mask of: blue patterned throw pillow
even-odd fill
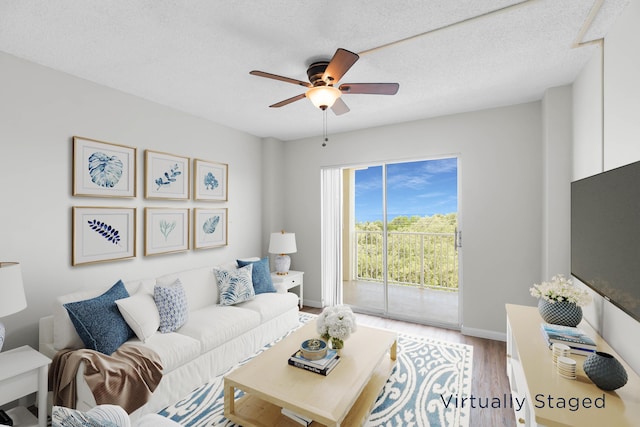
[[[243,267],[250,264],[253,264],[252,277],[252,281],[255,294],[268,293],[276,292],[271,276],[269,268],[269,258],[266,257],[258,261],[247,261],[237,260],[238,267]]]
[[[214,269],[217,279],[219,289],[221,305],[232,305],[253,299],[256,296],[252,282],[252,276],[253,264],[248,265],[234,270],[228,270]]]
[[[78,410],[68,408],[59,406],[54,406],[52,412],[52,427],[118,427],[125,424],[119,424],[99,416],[97,417],[89,413],[82,412]]]
[[[159,332],[164,333],[173,332],[185,324],[188,319],[188,308],[186,294],[181,282],[178,278],[172,285],[165,286],[163,285],[155,285],[154,290],[154,300],[158,309],[160,320]]]
[[[124,286],[123,282],[119,280],[108,291],[97,297],[87,300],[68,303],[64,305],[75,328],[86,348],[110,355],[129,339],[135,335],[124,319],[117,307],[115,300],[130,297]]]

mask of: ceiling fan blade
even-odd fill
[[[340,91],[345,94],[371,94],[390,95],[394,95],[398,92],[399,88],[399,83],[346,83],[339,86]]]
[[[306,97],[306,93],[303,93],[287,99],[274,104],[270,105],[271,108],[278,108],[289,104],[293,102],[297,101]]]
[[[339,81],[343,76],[359,58],[359,55],[344,49],[338,48],[333,57],[327,66],[322,78],[326,83],[332,85]]]
[[[306,87],[313,87],[310,83],[295,79],[277,75],[261,71],[253,70],[249,74],[256,76],[268,78],[281,81],[298,85]]]
[[[335,115],[341,115],[346,113],[350,111],[349,107],[346,104],[342,99],[343,98],[337,98],[332,107],[331,108]]]

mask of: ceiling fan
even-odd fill
[[[399,83],[343,83],[338,88],[334,86],[355,63],[359,59],[359,55],[339,47],[330,61],[320,61],[312,63],[307,70],[308,82],[255,70],[250,72],[251,75],[273,79],[298,85],[309,88],[306,92],[271,105],[272,108],[278,108],[308,97],[314,105],[323,110],[330,108],[337,116],[351,111],[342,99],[341,94],[362,94],[395,95],[399,88]]]

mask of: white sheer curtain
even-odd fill
[[[322,307],[343,303],[342,286],[342,187],[342,170],[338,168],[328,168],[321,171],[321,189],[322,195],[321,208],[322,212],[321,235],[321,255],[322,275],[321,279],[322,287]]]

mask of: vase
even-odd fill
[[[579,324],[582,319],[582,309],[574,303],[564,301],[562,302],[556,302],[552,303],[546,300],[541,298],[538,303],[538,310],[541,316],[546,323],[574,327]]]
[[[625,385],[628,379],[627,372],[619,361],[613,355],[603,352],[594,352],[586,358],[583,365],[583,369],[585,373],[598,388],[607,391],[615,390]]]
[[[339,350],[343,348],[344,346],[344,340],[338,338],[332,337],[331,336],[330,342],[331,348],[335,350]]]

